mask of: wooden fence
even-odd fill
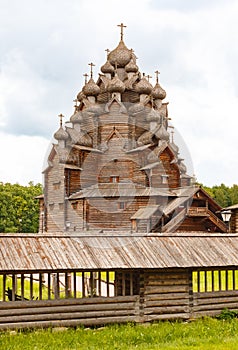
[[[52,273],[42,275],[34,274],[18,274],[2,275],[2,287],[7,288],[15,294],[12,299],[5,296],[0,303],[0,329],[29,328],[56,326],[101,325],[112,323],[118,323],[133,322],[140,323],[168,319],[192,319],[207,315],[214,316],[218,314],[225,308],[238,311],[238,269],[218,268],[211,270],[194,270],[178,268],[176,269],[157,269],[130,271],[120,271],[112,272],[106,271],[101,273],[95,272],[85,273],[79,272],[71,274],[71,285],[68,279],[69,273],[56,274],[56,290],[53,294],[49,286],[54,286],[50,280]],[[62,292],[59,287],[61,279],[64,283]],[[89,285],[89,292],[86,296],[82,290],[86,290]],[[34,297],[24,301],[26,295]],[[112,278],[116,278],[113,286]],[[45,282],[47,289],[43,287]],[[113,289],[109,291],[112,284]],[[81,290],[80,294],[77,288]]]

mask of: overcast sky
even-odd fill
[[[94,71],[96,76],[106,57],[105,49],[114,49],[117,45],[120,37],[117,25],[122,22],[127,26],[124,37],[127,47],[135,50],[140,71],[154,76],[155,69],[160,71],[160,83],[167,92],[171,121],[177,132],[177,142],[181,134],[186,146],[181,147],[181,152],[190,164],[189,157],[182,149],[187,148],[190,153],[194,169],[190,171],[195,173],[198,181],[209,186],[224,183],[229,186],[238,183],[238,42],[238,0],[69,0],[0,0],[0,148],[1,152],[0,173],[0,181],[25,184],[31,181],[42,182],[42,170],[46,152],[59,125],[58,114],[63,113],[68,121],[73,112],[73,100],[82,87],[84,73],[89,71],[88,63],[92,61],[96,64]]]

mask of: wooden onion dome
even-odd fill
[[[108,87],[108,91],[111,92],[117,92],[121,93],[124,92],[125,88],[125,84],[120,80],[117,74],[116,73],[114,77],[111,81]]]
[[[101,68],[102,73],[103,73],[107,74],[105,73],[113,74],[114,72],[114,68],[110,62],[109,61],[108,59],[106,62]]]
[[[166,92],[161,86],[159,83],[158,74],[159,76],[159,71],[154,72],[156,73],[156,83],[151,93],[151,94],[153,98],[163,100],[166,96]]]
[[[109,53],[108,57],[109,63],[115,66],[117,63],[117,67],[120,68],[124,68],[130,61],[132,57],[132,54],[131,50],[128,49],[123,41],[124,40],[121,40],[116,48]]]
[[[133,58],[132,58],[129,63],[125,66],[125,69],[127,73],[132,72],[136,73],[139,70],[138,67],[134,61]]]
[[[140,94],[145,94],[149,95],[151,92],[153,88],[152,86],[146,78],[144,75],[143,77],[140,81],[136,86],[135,88],[136,92],[138,92]]]
[[[85,96],[96,96],[100,93],[100,89],[98,85],[97,86],[93,79],[94,78],[90,78],[89,82],[83,87],[82,92],[83,92]]]

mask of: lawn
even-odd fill
[[[186,323],[180,322],[161,322],[153,324],[139,325],[130,324],[126,325],[114,325],[103,327],[96,329],[83,328],[71,329],[51,329],[20,332],[10,331],[4,332],[0,334],[0,349],[9,350],[13,349],[16,350],[22,349],[27,350],[37,349],[64,350],[129,350],[135,349],[140,350],[175,350],[199,349],[202,350],[238,350],[238,321],[234,319],[227,321],[208,318]]]

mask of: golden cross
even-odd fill
[[[91,61],[91,63],[87,64],[91,66],[90,71],[90,75],[92,79],[93,76],[93,66],[95,66],[95,63],[94,65]]]
[[[157,84],[159,80],[158,77],[160,73],[157,69],[155,72],[156,76],[156,82]]]
[[[149,83],[149,79],[153,77],[149,75],[145,76],[147,77]]]
[[[60,127],[62,127],[62,118],[65,116],[61,113],[61,114],[57,116],[60,118]]]
[[[110,52],[110,50],[108,49],[104,50],[107,52],[107,58]]]
[[[87,82],[88,74],[86,72],[83,76],[85,77],[85,85]]]
[[[126,26],[122,23],[120,25],[116,25],[121,28],[121,33],[120,31],[121,39],[122,41],[123,39],[123,28],[124,28],[128,27]]]

